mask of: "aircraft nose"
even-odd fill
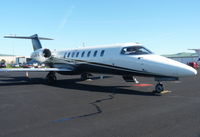
[[[197,70],[187,65],[177,61],[164,57],[155,55],[150,55],[152,56],[147,56],[149,57],[144,59],[147,59],[144,61],[146,61],[143,66],[147,67],[146,68],[146,70],[151,70],[149,71],[160,75],[166,76],[179,77],[181,77],[193,76],[197,75]],[[152,66],[153,63],[154,65],[154,67],[150,67]]]
[[[197,70],[196,70],[193,68],[189,66],[185,66],[185,67],[179,70],[178,72],[180,76],[193,76],[197,75]]]

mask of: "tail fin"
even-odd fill
[[[188,49],[190,50],[194,50],[198,55],[198,61],[200,61],[200,49]]]
[[[38,37],[38,35],[36,34],[33,35],[28,37],[24,36],[4,36],[4,38],[10,38],[25,39],[31,39],[32,41],[32,43],[34,51],[42,48],[42,46],[40,42],[40,40],[54,40],[49,38]]]

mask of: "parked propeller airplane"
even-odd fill
[[[87,47],[77,48],[60,51],[53,51],[53,52],[46,48],[42,48],[40,40],[52,40],[52,39],[40,37],[36,34],[28,37],[16,36],[5,36],[5,38],[31,39],[34,51],[31,55],[31,58],[35,60],[46,64],[50,68],[38,68],[32,69],[28,68],[8,69],[0,69],[0,71],[8,71],[41,72],[49,72],[46,78],[48,82],[52,84],[56,81],[56,73],[67,75],[80,75],[83,80],[88,78],[92,73],[99,73],[108,74],[121,75],[125,81],[130,82],[138,82],[133,76],[138,76],[155,77],[155,79],[158,83],[155,87],[155,92],[160,93],[164,91],[164,87],[161,81],[174,81],[179,79],[179,77],[193,76],[197,74],[197,71],[191,67],[176,61],[157,55],[156,55],[142,45],[138,43],[128,43],[109,45],[94,47]]]

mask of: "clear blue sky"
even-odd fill
[[[0,53],[9,54],[24,55],[28,56],[32,51],[31,40],[4,39],[3,36],[11,34],[24,35],[40,34],[38,36],[54,38],[54,41],[41,41],[44,47],[51,49],[57,49],[59,50],[74,47],[80,47],[84,41],[87,46],[127,42],[140,42],[157,54],[167,54],[187,51],[188,48],[200,48],[200,0],[7,0],[8,1],[3,0],[0,5]]]

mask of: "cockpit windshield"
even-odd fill
[[[131,47],[126,47],[122,48],[121,53],[121,54],[128,55],[140,55],[147,54],[151,54],[153,53],[149,50],[141,46],[129,46]]]

